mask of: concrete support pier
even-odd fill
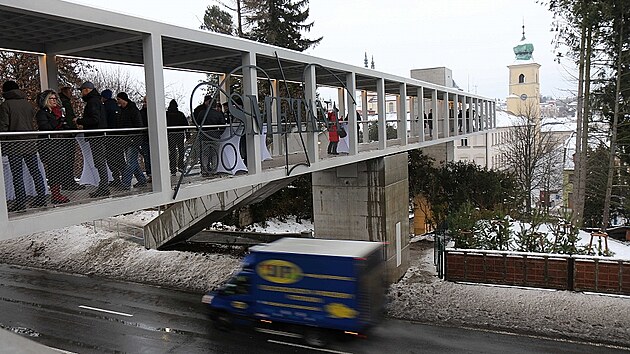
[[[408,171],[407,167],[408,153],[400,153],[331,169],[312,173],[314,222],[315,237],[320,238],[341,239],[384,242],[387,262],[387,282],[394,282],[403,276],[409,265]]]

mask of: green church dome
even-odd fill
[[[532,43],[528,43],[526,40],[524,26],[523,24],[523,34],[521,40],[513,49],[516,56],[516,60],[531,60],[533,56],[534,47]]]

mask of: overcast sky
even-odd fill
[[[453,70],[453,78],[463,90],[494,98],[504,99],[508,94],[508,66],[514,62],[513,48],[520,40],[524,20],[527,40],[535,45],[534,58],[540,65],[541,93],[546,96],[559,97],[569,96],[575,84],[571,79],[572,68],[566,59],[561,66],[553,61],[551,22],[553,17],[546,9],[534,0],[310,0],[310,19],[315,22],[312,31],[306,35],[312,38],[323,36],[323,40],[316,48],[308,50],[309,54],[363,67],[365,51],[371,61],[373,55],[377,70],[408,77],[410,69],[445,66]],[[153,0],[72,0],[74,2],[191,28],[199,28],[205,9],[216,2],[212,0],[157,1]],[[171,76],[166,75],[167,83]]]

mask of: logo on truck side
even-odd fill
[[[282,260],[267,260],[258,264],[256,268],[259,276],[270,282],[282,284],[291,284],[297,282],[302,279],[303,275],[302,270],[295,264]]]

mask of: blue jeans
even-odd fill
[[[125,156],[127,164],[126,165],[122,175],[122,184],[126,187],[130,187],[131,185],[132,176],[135,176],[137,181],[142,184],[147,182],[146,178],[143,172],[140,168],[138,160],[139,155],[139,151],[137,146],[133,146],[127,148],[125,152]]]

